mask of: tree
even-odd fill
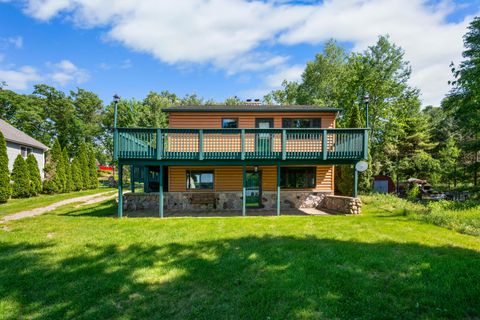
[[[74,188],[73,189],[73,184],[71,168],[70,159],[66,148],[63,148],[62,155],[62,162],[64,167],[65,173],[65,192],[71,192]]]
[[[11,193],[10,178],[10,174],[8,166],[8,158],[7,153],[6,142],[1,131],[0,134],[0,203],[6,203],[10,197]]]
[[[65,173],[65,169],[63,165],[63,161],[62,150],[60,143],[58,139],[56,139],[51,150],[47,155],[47,162],[44,169],[45,173],[45,178],[43,187],[43,191],[47,193],[54,193],[63,192],[64,188],[64,184],[66,180]]]
[[[88,151],[87,147],[85,143],[83,143],[80,145],[78,157],[82,180],[82,189],[88,189],[90,186],[91,181],[90,180],[89,160],[88,159]]]
[[[19,154],[16,158],[13,165],[12,174],[11,178],[13,183],[12,186],[12,198],[26,198],[30,197],[31,193],[30,179],[28,167],[23,157]]]
[[[38,167],[38,163],[34,155],[30,153],[27,157],[26,162],[28,168],[30,181],[31,192],[31,196],[34,196],[39,194],[42,190],[42,183],[40,171]]]
[[[89,181],[89,187],[90,189],[94,189],[98,187],[98,181],[97,168],[95,154],[92,146],[91,146],[87,149],[88,153],[88,161]]]
[[[82,190],[83,186],[82,174],[79,161],[76,157],[72,160],[71,168],[72,176],[73,187],[72,191],[73,190],[77,191]]]

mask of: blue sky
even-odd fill
[[[107,103],[115,92],[124,97],[142,99],[150,91],[170,90],[181,96],[194,92],[205,98],[220,100],[236,95],[242,98],[256,98],[278,87],[283,79],[298,80],[306,61],[311,60],[329,38],[336,38],[349,50],[360,51],[371,45],[380,34],[389,34],[392,40],[404,48],[413,68],[411,84],[421,89],[423,104],[438,104],[448,89],[447,82],[450,78],[449,63],[461,60],[462,37],[470,20],[480,12],[480,0],[465,1],[379,0],[299,1],[193,0],[172,1],[138,0],[134,1],[42,0],[11,1],[0,0],[0,81],[6,81],[10,89],[20,92],[30,92],[35,83],[47,83],[64,90],[80,87],[97,92]]]

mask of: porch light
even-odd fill
[[[254,166],[254,172],[258,172],[258,166]]]
[[[364,127],[369,128],[369,101],[370,99],[368,94],[366,94],[363,101],[365,104],[365,110],[366,126]]]

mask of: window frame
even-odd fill
[[[306,167],[281,167],[280,170],[281,177],[280,178],[280,185],[282,189],[298,190],[311,189],[316,189],[317,183],[317,167],[315,166],[308,166]],[[307,184],[306,186],[298,187],[288,187],[289,183],[288,182],[289,178],[291,178],[288,171],[298,171],[303,169],[306,170],[311,170],[310,174],[307,171],[307,182],[311,180],[312,178],[312,185]]]
[[[190,191],[201,190],[209,190],[213,191],[215,187],[215,174],[214,170],[198,170],[192,169],[194,170],[186,170],[185,180],[186,182],[186,190]],[[212,178],[211,187],[207,188],[200,187],[192,188],[191,189],[190,182],[190,178],[193,172],[195,174],[200,174],[200,180],[199,185],[201,186],[202,184],[201,179],[201,175],[204,174],[211,174]]]
[[[294,121],[305,120],[309,120],[310,122],[310,126],[307,128],[312,128],[317,129],[322,128],[322,118],[320,117],[314,117],[308,118],[310,117],[306,117],[302,118],[282,118],[282,128],[289,129],[304,129],[290,126],[287,126],[286,123],[289,122],[292,124]],[[315,121],[318,121],[318,126],[315,126]]]
[[[224,129],[228,129],[239,128],[239,118],[223,118],[222,116],[221,121],[221,128]],[[236,126],[234,127],[224,127],[224,121],[227,120],[232,120],[236,122]]]
[[[29,155],[33,153],[33,148],[31,147],[26,146],[22,145],[20,147],[20,154],[21,154],[23,158],[27,158],[28,156]],[[24,149],[25,151],[25,156],[24,153]]]

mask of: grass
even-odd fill
[[[35,208],[44,207],[60,201],[78,197],[90,195],[103,192],[111,191],[115,191],[115,189],[107,188],[97,188],[99,189],[87,190],[62,194],[58,194],[48,195],[42,194],[38,196],[29,198],[21,199],[11,199],[6,203],[0,205],[0,216],[11,214],[22,211],[26,210],[30,210]]]
[[[462,234],[404,216],[404,208],[392,206],[387,210],[378,208],[387,204],[369,200],[364,208],[367,213],[361,216],[192,218],[136,218],[116,219],[114,201],[77,208],[72,203],[44,216],[8,222],[0,230],[0,319],[54,319],[63,318],[88,319],[108,318],[113,319],[148,318],[155,319],[358,319],[387,318],[391,319],[480,318],[480,238]]]
[[[424,203],[415,203],[389,195],[374,195],[361,197],[368,207],[363,211],[367,214],[380,216],[384,215],[391,216],[404,216],[413,219],[421,220],[433,224],[451,229],[463,233],[478,236],[480,236],[480,201],[475,201],[457,202],[447,201]]]

